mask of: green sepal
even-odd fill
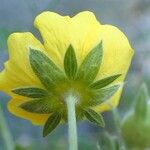
[[[148,105],[149,95],[147,87],[145,84],[143,84],[140,89],[136,98],[135,109],[135,113],[136,117],[142,119],[146,118],[148,109]]]
[[[45,90],[40,88],[32,87],[23,87],[21,88],[17,88],[12,90],[13,93],[23,96],[33,98],[40,98],[48,96],[50,94]]]
[[[115,85],[105,88],[97,90],[93,90],[92,95],[93,93],[92,99],[91,100],[87,102],[87,105],[92,107],[100,104],[103,102],[104,102],[109,99],[116,93],[120,86],[121,85]]]
[[[94,48],[90,51],[83,61],[81,65],[78,70],[77,77],[78,80],[82,81],[87,84],[93,83],[92,82],[95,78],[99,70],[102,60],[103,50],[102,46],[102,42],[100,43]]]
[[[44,126],[43,133],[43,137],[45,137],[49,134],[57,127],[61,120],[61,114],[56,112],[57,113],[54,113],[49,117]]]
[[[77,71],[77,61],[74,49],[72,46],[73,45],[70,45],[67,50],[65,55],[64,62],[64,66],[65,72],[69,79],[74,79]]]
[[[106,78],[99,80],[91,84],[90,87],[93,89],[99,89],[104,87],[110,84],[119,77],[121,76],[121,74],[117,74],[117,75],[110,76]]]
[[[26,111],[33,113],[44,114],[48,114],[54,111],[56,111],[61,107],[62,107],[59,101],[53,97],[50,97],[46,98],[32,99],[26,102],[21,104],[22,105],[18,106]]]
[[[88,108],[89,109],[84,109],[84,114],[85,116],[88,120],[89,121],[99,126],[104,127],[105,127],[105,123],[102,115],[98,113],[93,110]]]
[[[35,100],[31,100],[24,103],[19,106],[21,108],[28,112],[42,114],[48,114],[52,112],[53,110],[54,109],[50,107],[47,103],[48,102],[43,99],[37,99]]]
[[[53,62],[53,61],[42,52],[38,50],[30,49],[30,52],[29,57],[31,66],[33,70],[37,76],[40,80],[41,82],[48,90],[53,88],[57,83],[57,82],[61,81],[65,79],[65,75],[64,74]]]

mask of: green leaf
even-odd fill
[[[50,103],[48,103],[48,100],[42,99],[37,99],[35,100],[31,100],[24,103],[19,106],[20,108],[24,109],[24,110],[32,113],[47,114],[48,114],[54,111],[53,105],[52,107]]]
[[[102,58],[103,53],[102,42],[100,43],[94,48],[93,48],[85,58],[83,61],[83,62],[79,68],[77,75],[77,79],[83,81],[83,82],[88,84],[92,83],[92,82],[95,78],[99,70],[101,64]]]
[[[57,83],[57,82],[61,81],[65,79],[65,76],[63,72],[54,64],[52,60],[43,53],[42,52],[38,50],[30,49],[30,53],[29,57],[31,66],[33,70],[42,83],[48,90],[53,88]]]
[[[117,74],[117,75],[112,76],[99,80],[89,86],[94,89],[99,89],[104,87],[110,84],[119,77],[121,76],[121,74]]]
[[[143,119],[147,116],[148,106],[149,95],[147,87],[145,84],[143,84],[140,89],[136,98],[135,111],[135,115],[139,118]]]
[[[91,122],[99,126],[104,127],[105,125],[105,123],[103,119],[103,116],[100,114],[91,109],[85,109],[84,112],[85,117]]]
[[[40,98],[48,96],[48,92],[46,90],[34,87],[25,87],[21,88],[13,89],[12,92],[14,92],[14,93],[19,95],[28,97],[33,98]]]
[[[49,133],[50,133],[57,127],[61,120],[61,114],[59,113],[53,113],[48,119],[45,124],[44,126],[43,133],[43,137],[47,136]]]
[[[74,79],[75,75],[76,75],[77,67],[77,62],[75,53],[74,48],[70,45],[66,52],[64,60],[64,67],[66,74],[70,79]]]
[[[88,102],[89,107],[90,106],[94,106],[98,105],[112,97],[117,91],[119,89],[120,85],[115,85],[105,88],[97,90],[93,90],[93,99],[90,99],[92,100]]]

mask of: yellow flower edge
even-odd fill
[[[101,66],[98,74],[95,80],[101,79],[112,75],[119,74],[123,74],[112,84],[123,82],[129,68],[133,54],[134,53],[125,35],[117,28],[113,26],[109,25],[101,25],[96,19],[92,12],[85,11],[80,13],[73,17],[65,16],[60,16],[59,14],[51,12],[44,12],[37,16],[34,23],[35,27],[39,30],[42,36],[43,40],[43,44],[31,33],[27,32],[23,33],[14,33],[10,35],[8,39],[9,59],[5,64],[5,68],[0,74],[0,90],[10,95],[12,98],[8,103],[8,108],[10,112],[17,116],[30,120],[34,124],[39,125],[43,125],[49,116],[49,114],[38,114],[32,113],[25,111],[18,106],[28,100],[24,96],[19,96],[11,92],[12,89],[20,87],[31,86],[35,86],[40,88],[44,88],[40,81],[34,73],[30,65],[29,60],[29,47],[37,49],[43,52],[49,57],[63,70],[63,63],[64,57],[67,47],[71,44],[73,45],[77,57],[78,67],[82,62],[85,57],[91,49],[95,46],[102,40],[103,42],[103,57]],[[106,111],[116,107],[118,105],[119,101],[122,91],[123,85],[109,100],[93,108],[98,112]]]

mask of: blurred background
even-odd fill
[[[99,20],[104,24],[111,24],[118,27],[126,34],[130,41],[132,46],[135,50],[135,53],[129,73],[126,79],[127,82],[124,89],[119,107],[119,114],[122,116],[132,108],[137,91],[143,81],[147,83],[148,89],[150,89],[150,21],[150,0],[82,0],[23,0],[0,0],[0,70],[4,69],[3,68],[3,63],[7,60],[8,56],[7,47],[7,38],[10,33],[17,31],[19,32],[30,31],[36,34],[36,31],[33,26],[33,21],[36,15],[43,11],[47,10],[56,12],[62,15],[68,15],[72,16],[76,14],[81,11],[88,10],[94,12],[98,20]],[[14,116],[9,113],[6,106],[7,102],[10,97],[0,92],[0,104],[4,113],[5,118],[13,138],[13,139],[18,146],[17,149],[38,150],[46,150],[50,149],[55,150],[60,150],[58,149],[67,150],[67,125],[60,126],[51,134],[47,138],[42,138],[42,127],[33,126],[30,122]],[[106,124],[106,128],[104,129],[99,128],[86,122],[82,123],[78,123],[79,150],[97,150],[100,148],[97,144],[101,137],[104,130],[106,130],[113,134],[116,132],[114,126],[113,118],[111,112],[104,113]],[[2,137],[0,132],[0,150],[5,150]]]

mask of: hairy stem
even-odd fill
[[[70,93],[66,96],[65,100],[67,105],[68,115],[68,126],[69,142],[69,150],[76,150],[78,149],[77,136],[77,130],[76,121],[76,117],[75,106],[78,98],[74,95],[71,93]]]

